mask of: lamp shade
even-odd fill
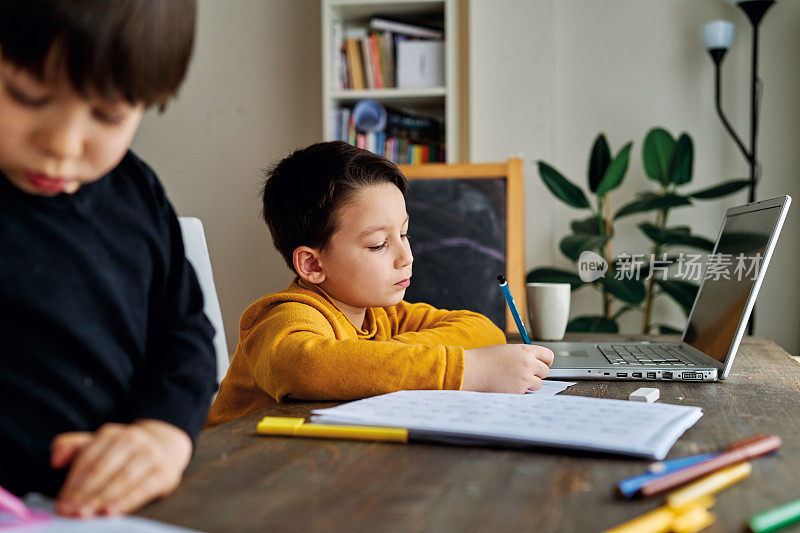
[[[727,50],[731,45],[733,40],[735,27],[732,22],[723,20],[715,20],[708,23],[703,26],[703,37],[705,42],[705,46],[710,50],[715,49],[722,49]]]

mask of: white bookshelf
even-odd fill
[[[387,105],[393,105],[440,117],[444,123],[447,162],[461,162],[463,138],[463,123],[460,114],[462,86],[460,81],[459,34],[457,4],[459,0],[321,0],[322,54],[323,139],[328,140],[334,139],[333,111],[339,107],[353,104],[362,98],[371,98]],[[445,48],[445,86],[422,89],[400,89],[396,88],[356,90],[340,89],[334,77],[331,26],[337,21],[343,24],[367,26],[369,18],[374,15],[393,16],[403,20],[409,17],[427,16],[441,21],[444,30]]]

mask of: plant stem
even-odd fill
[[[648,282],[643,319],[642,333],[647,334],[650,327],[651,317],[653,307],[654,291],[654,286],[655,286],[653,273],[651,267],[650,276]],[[667,209],[658,210],[656,226],[663,232],[666,225],[667,213]],[[655,261],[660,251],[660,247],[658,244],[654,244],[653,249],[653,257]],[[666,190],[662,185],[661,194],[664,195]]]
[[[603,233],[606,238],[603,248],[603,254],[606,264],[610,265],[611,247],[610,238],[611,234],[610,205],[604,196],[602,204],[602,215],[605,220],[605,224],[603,228]],[[612,298],[610,293],[606,290],[604,293],[604,312],[606,320],[611,318],[611,308]],[[609,274],[611,270],[609,267]]]

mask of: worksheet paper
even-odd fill
[[[151,520],[133,516],[125,516],[114,518],[108,518],[100,517],[90,520],[70,519],[54,515],[54,504],[53,500],[36,493],[30,493],[22,499],[29,509],[53,514],[52,521],[31,525],[25,525],[18,527],[3,526],[0,520],[0,529],[5,533],[52,533],[155,533],[190,533],[196,531],[166,524]]]
[[[397,427],[433,432],[450,440],[464,439],[513,445],[537,445],[630,455],[660,460],[664,458],[678,438],[703,415],[699,407],[605,399],[569,395],[563,396],[531,394],[523,395],[461,391],[419,390],[397,392],[356,401],[331,408],[314,410],[313,422],[321,423]]]

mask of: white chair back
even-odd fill
[[[190,217],[179,217],[183,238],[186,256],[194,268],[201,286],[204,298],[204,310],[216,331],[213,341],[216,350],[217,368],[217,383],[220,383],[225,376],[229,365],[229,357],[223,325],[221,310],[215,286],[209,253],[202,223],[198,218]]]

